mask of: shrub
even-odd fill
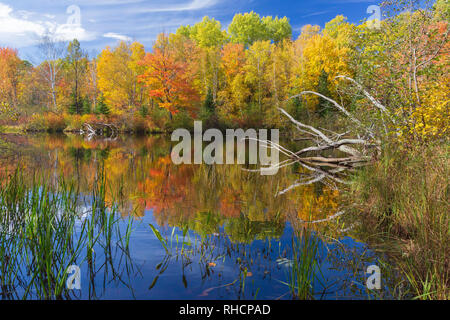
[[[86,114],[81,116],[81,120],[82,124],[86,123],[93,124],[101,122],[103,122],[103,120],[99,117],[95,115],[91,114]]]
[[[40,114],[33,114],[28,121],[25,126],[25,130],[28,131],[46,131],[47,129],[46,121],[44,116]]]
[[[144,118],[148,116],[149,115],[149,111],[148,106],[144,105],[140,108],[139,113],[141,116],[142,117]]]
[[[112,123],[116,125],[118,129],[122,132],[139,134],[143,134],[153,132],[161,132],[154,123],[149,117],[143,117],[139,114],[121,114],[123,115],[113,117],[109,119],[109,123]]]
[[[147,122],[146,119],[140,116],[138,116],[133,118],[132,131],[132,132],[137,133],[143,134],[149,132],[149,127]]]
[[[262,113],[260,108],[257,103],[250,103],[246,108],[244,116],[244,120],[240,123],[241,126],[249,128],[256,128],[261,127],[263,122],[264,122],[264,114]]]
[[[154,107],[149,111],[149,115],[152,120],[152,121],[157,129],[164,130],[164,129],[166,125],[170,120],[170,118],[169,114],[166,110],[159,107]]]
[[[194,120],[189,114],[189,113],[183,110],[174,115],[172,121],[168,123],[167,124],[165,128],[166,130],[171,132],[177,129],[182,128],[192,131],[193,131]]]
[[[66,131],[70,132],[75,131],[80,131],[82,128],[83,123],[80,115],[70,115],[66,114],[65,117],[65,119],[67,126],[65,130]]]
[[[46,128],[46,131],[51,132],[62,132],[65,130],[66,126],[66,122],[64,116],[59,114],[52,113],[48,113],[44,115],[44,116]]]

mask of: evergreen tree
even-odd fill
[[[204,110],[207,111],[210,115],[215,114],[215,104],[212,91],[213,90],[209,89],[205,100],[203,106]]]
[[[200,117],[201,119],[206,121],[212,117],[215,113],[215,104],[213,96],[212,91],[213,90],[209,89],[201,109],[201,113]]]
[[[82,106],[82,110],[83,114],[90,114],[91,112],[91,104],[88,98],[84,96]]]
[[[216,124],[216,107],[211,89],[209,89],[205,99],[202,105],[200,113],[200,119],[205,122],[205,126],[208,127],[214,127]]]
[[[67,48],[67,55],[65,60],[65,64],[67,68],[68,74],[68,79],[70,79],[72,87],[72,101],[69,107],[69,112],[79,114],[83,114],[83,99],[81,93],[81,89],[83,80],[85,76],[87,68],[87,56],[81,48],[80,42],[76,38],[71,42],[70,42]]]
[[[83,102],[82,100],[78,98],[78,97],[74,90],[71,95],[71,102],[69,105],[69,106],[68,110],[70,114],[82,114],[83,112]]]
[[[317,92],[321,94],[326,97],[331,97],[331,93],[329,89],[328,73],[324,70],[323,69],[320,75],[317,90]],[[331,103],[325,99],[321,97],[319,97],[318,112],[320,116],[324,116],[330,111],[331,107]]]
[[[108,115],[110,114],[110,110],[106,103],[103,95],[101,95],[98,101],[96,111],[97,114],[101,114]]]
[[[149,110],[147,105],[142,105],[142,106],[139,111],[139,114],[142,115],[140,116],[144,118],[149,115]]]
[[[291,105],[292,110],[291,113],[295,119],[301,119],[305,116],[304,113],[309,111],[308,110],[303,103],[303,99],[299,97],[294,97],[296,98],[292,99]]]

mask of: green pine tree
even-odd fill
[[[215,114],[215,104],[212,91],[213,90],[209,89],[205,100],[203,104],[203,107],[204,111],[211,115]]]
[[[79,99],[78,98],[75,92],[72,92],[71,97],[71,102],[69,105],[69,106],[68,110],[70,114],[82,114],[83,108],[83,102]]]
[[[91,112],[91,104],[88,98],[89,97],[84,97],[83,100],[82,106],[82,110],[83,114],[90,114]]]
[[[139,114],[142,115],[140,116],[144,118],[148,116],[149,114],[149,110],[147,105],[142,105],[141,109],[140,107]]]
[[[110,114],[110,110],[106,103],[103,95],[101,95],[98,101],[96,111],[97,114],[109,115]]]
[[[209,89],[205,99],[202,105],[200,113],[200,117],[202,121],[207,121],[212,117],[215,115],[215,104],[213,96],[211,89]]]
[[[303,118],[305,112],[307,112],[303,102],[303,99],[299,97],[294,97],[296,98],[292,99],[291,105],[292,111],[291,113],[295,119],[302,119],[302,116]]]
[[[322,70],[320,77],[319,75],[319,80],[317,90],[317,92],[321,94],[326,97],[331,97],[331,93],[329,89],[328,73],[324,70]],[[321,97],[319,97],[319,102],[318,109],[317,109],[320,116],[325,116],[331,109],[331,103],[325,99]]]

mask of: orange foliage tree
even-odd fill
[[[18,56],[17,52],[18,51],[10,48],[0,48],[0,102],[6,105],[7,104],[11,107],[16,107],[18,102],[18,93],[20,77],[20,66],[22,62]]]
[[[153,53],[148,53],[140,63],[147,68],[143,75],[139,76],[139,81],[143,83],[147,87],[149,96],[157,101],[160,107],[169,111],[172,116],[184,109],[188,111],[193,115],[195,102],[199,100],[199,95],[193,87],[188,78],[188,65],[184,62],[180,61],[175,58],[174,52],[170,48],[167,41],[164,41],[164,35],[160,41],[161,45],[155,47]]]

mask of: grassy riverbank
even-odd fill
[[[0,125],[0,133],[11,134],[19,134],[24,132],[24,130],[23,126],[17,125]]]
[[[352,203],[356,203],[357,211],[363,213],[365,222],[383,239],[392,246],[389,250],[394,263],[401,273],[407,278],[416,297],[422,299],[446,299],[450,298],[449,289],[449,247],[450,243],[449,222],[449,155],[448,144],[433,145],[426,147],[417,147],[412,150],[405,149],[396,144],[385,145],[383,154],[380,160],[373,165],[358,172],[356,176],[349,195]]]

